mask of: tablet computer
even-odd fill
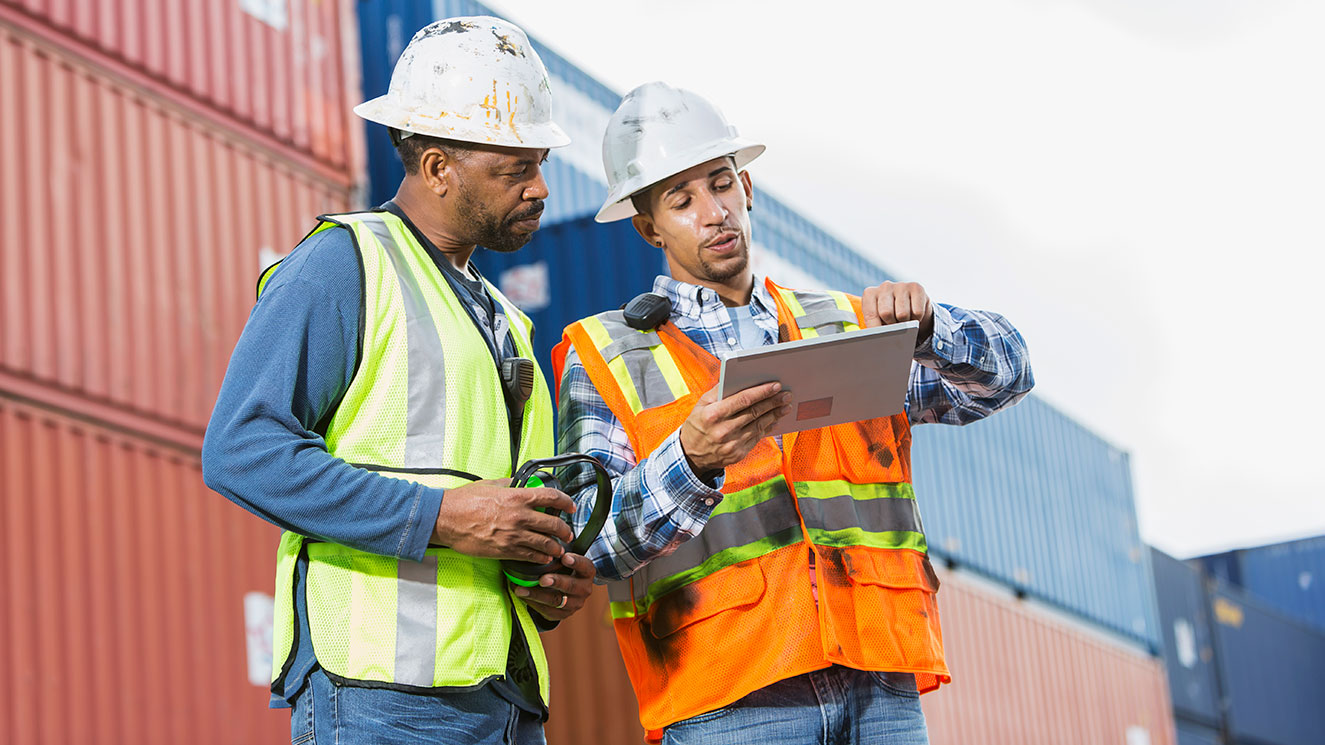
[[[902,413],[919,327],[917,320],[902,323],[736,351],[721,361],[719,389],[723,399],[749,387],[776,381],[792,394],[791,411],[776,422],[769,434],[780,434]]]

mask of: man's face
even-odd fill
[[[461,231],[465,233],[468,240],[494,251],[509,252],[517,250],[528,243],[538,228],[548,190],[541,173],[541,165],[547,158],[548,150],[494,147],[471,152],[454,165],[458,176],[455,208]]]
[[[714,285],[738,284],[750,273],[749,256],[751,229],[748,213],[752,197],[750,178],[747,173],[737,174],[731,157],[722,157],[696,166],[663,181],[651,188],[645,198],[649,208],[647,213],[634,217],[635,227],[645,239],[655,244],[661,243],[675,279],[693,284]]]

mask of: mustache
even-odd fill
[[[514,215],[507,220],[512,223],[540,216],[545,211],[545,205],[543,200],[535,200],[528,209]]]

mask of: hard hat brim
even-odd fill
[[[386,94],[360,104],[353,109],[354,113],[365,120],[403,131],[471,143],[534,149],[563,147],[570,144],[570,138],[558,125],[550,121],[535,124],[503,125],[488,123],[473,124],[461,118],[448,116],[432,117],[402,115]]]
[[[741,138],[733,138],[716,143],[697,151],[679,155],[658,166],[653,173],[646,176],[621,182],[618,187],[610,192],[603,206],[594,217],[597,223],[606,223],[625,219],[638,214],[631,201],[632,196],[692,167],[720,157],[730,156],[734,158],[736,170],[739,172],[766,150],[765,145]],[[646,183],[637,183],[646,178],[650,180]]]

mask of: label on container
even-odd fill
[[[515,266],[501,273],[498,278],[498,286],[502,294],[526,313],[534,312],[548,307],[551,303],[548,264],[542,260],[534,263]]]
[[[1127,728],[1125,735],[1125,741],[1126,745],[1151,745],[1151,737],[1147,728],[1134,725]]]
[[[239,4],[242,10],[277,30],[284,31],[288,25],[288,16],[286,0],[239,0]]]
[[[245,594],[243,601],[245,624],[248,677],[250,683],[265,688],[269,686],[272,676],[274,598],[264,593],[252,592]]]

